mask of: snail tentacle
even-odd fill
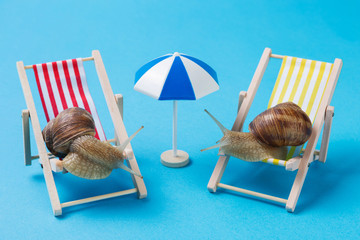
[[[145,127],[143,126],[141,126],[138,130],[127,139],[119,146],[118,145],[117,149],[122,152],[130,142],[140,131],[141,130]]]
[[[120,168],[131,173],[132,174],[137,176],[141,178],[143,178],[143,176],[138,173],[134,171],[128,167],[121,161],[119,161],[117,165],[117,168]]]
[[[229,131],[229,130],[222,125],[212,114],[205,109],[203,110],[210,116],[220,129],[224,135]]]
[[[218,148],[219,146],[219,148],[224,146],[225,144],[221,142],[217,144],[206,148],[200,150],[201,152],[209,150],[216,148]]]

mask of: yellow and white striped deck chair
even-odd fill
[[[333,64],[329,63],[287,56],[276,55],[271,53],[271,49],[267,48],[264,51],[251,83],[247,92],[244,91],[240,92],[239,101],[238,114],[232,129],[234,131],[241,131],[246,117],[269,61],[270,57],[283,59],[279,74],[269,101],[268,108],[272,107],[280,103],[290,101],[295,103],[301,107],[309,116],[313,124],[313,131],[304,150],[303,146],[293,147],[288,147],[288,154],[286,159],[264,159],[263,162],[275,165],[282,166],[287,170],[293,171],[299,169],[293,185],[288,199],[280,198],[220,183],[223,174],[230,156],[220,156],[212,175],[208,184],[208,191],[215,192],[219,187],[264,199],[281,203],[286,205],[286,209],[290,212],[294,211],[304,181],[311,162],[315,160],[325,162],[326,158],[334,108],[329,106],[342,66],[342,60],[337,58]],[[324,124],[324,128],[322,142],[320,151],[314,150]]]
[[[284,56],[279,74],[268,105],[268,108],[272,107],[280,103],[289,101],[297,104],[306,112],[313,124],[328,81],[329,79],[333,64],[324,62],[310,60],[287,56]],[[303,146],[296,147],[289,147],[287,157],[285,160],[277,159],[268,159],[262,160],[265,162],[286,167],[287,160],[291,159],[300,155],[301,150]],[[296,166],[291,165],[286,170],[296,170]],[[317,161],[318,159],[318,154],[314,154]],[[294,161],[297,163],[300,161]]]

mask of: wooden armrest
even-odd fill
[[[121,94],[115,94],[114,97],[121,116],[121,119],[124,120],[123,117],[123,95]],[[115,141],[115,145],[120,145],[118,135],[117,137],[116,132],[114,129]]]
[[[23,110],[22,111],[22,117],[23,135],[24,153],[24,162],[26,166],[30,166],[32,162],[31,155],[30,135],[29,120],[30,122],[30,111],[27,109]]]
[[[325,113],[325,119],[323,132],[322,141],[320,149],[319,161],[323,163],[325,163],[327,155],[329,143],[330,133],[332,124],[332,120],[334,115],[334,107],[332,106],[327,106]]]
[[[240,91],[239,95],[239,99],[237,112],[239,112],[241,106],[247,94],[247,92],[245,91]]]
[[[121,116],[123,120],[123,95],[121,94],[115,94],[114,97],[115,95],[115,100],[121,115]]]

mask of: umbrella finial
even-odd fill
[[[177,52],[174,52],[173,56],[176,56],[174,57],[179,56],[181,55]]]

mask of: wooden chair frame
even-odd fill
[[[313,125],[313,130],[302,156],[295,157],[287,161],[286,170],[298,170],[297,174],[290,193],[288,199],[285,199],[240,188],[220,183],[222,177],[230,157],[228,156],[220,156],[210,179],[207,187],[210,192],[216,192],[218,187],[238,192],[259,198],[264,199],[283,204],[285,205],[288,212],[293,212],[295,209],[310,163],[315,160],[325,163],[327,155],[332,119],[334,115],[334,107],[329,106],[342,66],[342,60],[336,58],[334,62],[333,68],[331,73]],[[265,48],[259,63],[257,67],[247,92],[241,90],[239,97],[238,113],[234,124],[232,128],[233,131],[242,131],[243,125],[263,76],[269,61],[271,57],[281,59],[285,56],[273,54],[270,48]],[[321,131],[323,124],[324,128],[320,151],[315,150]]]
[[[61,215],[63,208],[86,203],[115,197],[129,194],[137,192],[139,199],[146,198],[147,192],[143,179],[137,176],[131,175],[135,188],[107,194],[91,197],[73,201],[61,203],[60,202],[53,175],[49,159],[54,156],[48,153],[43,139],[40,124],[26,73],[26,69],[32,69],[32,65],[24,66],[23,62],[20,60],[17,64],[17,69],[26,101],[27,109],[22,111],[23,138],[24,142],[24,151],[25,165],[31,165],[31,161],[40,157],[43,167],[43,171],[54,215],[57,216]],[[122,118],[123,114],[123,98],[121,94],[114,95],[110,83],[100,54],[98,50],[92,50],[92,57],[82,58],[83,61],[88,61],[93,60],[95,65],[96,70],[108,108],[110,112],[115,132],[115,139],[107,140],[110,142],[114,142],[118,145],[125,141],[128,137]],[[38,151],[38,156],[31,156],[30,139],[30,119]],[[140,171],[135,157],[131,160],[127,160],[127,163],[133,171],[140,173]],[[125,150],[129,152],[132,152],[131,144],[129,144]]]

